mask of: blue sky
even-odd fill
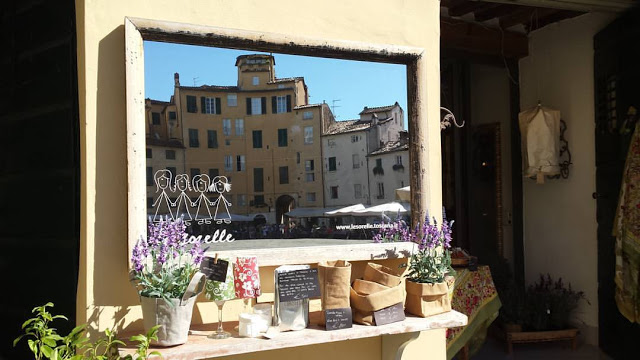
[[[405,129],[407,108],[406,101],[406,66],[402,65],[341,60],[279,54],[274,54],[276,65],[276,76],[280,78],[299,76],[304,77],[309,90],[310,103],[320,103],[325,101],[331,106],[335,103],[334,113],[338,120],[344,120],[358,118],[358,113],[366,106],[371,107],[389,105],[398,102],[405,112]],[[256,52],[144,41],[145,57],[145,97],[159,100],[168,101],[173,93],[173,73],[179,72],[181,85],[187,86],[214,85],[236,85],[237,75],[235,60],[237,56]]]

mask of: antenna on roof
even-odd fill
[[[332,104],[331,109],[334,116],[337,120],[338,116],[336,114],[335,109],[342,106],[336,105],[336,101],[337,102],[341,101],[341,99],[334,99],[333,101],[332,99]]]
[[[200,77],[193,77],[193,86],[196,87],[197,85],[196,83],[199,78]]]

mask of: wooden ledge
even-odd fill
[[[192,332],[187,343],[183,345],[166,348],[154,347],[153,350],[159,350],[165,360],[205,359],[226,356],[324,343],[365,338],[370,337],[416,332],[428,330],[465,326],[467,322],[467,316],[456,311],[446,313],[424,318],[409,316],[403,321],[382,326],[367,326],[354,324],[352,328],[327,332],[323,327],[317,325],[320,313],[316,312],[310,314],[310,327],[304,330],[279,333],[274,339],[258,338],[240,338],[238,334],[234,329],[237,325],[237,321],[224,323],[224,329],[232,334],[232,338],[221,340],[213,340],[206,337],[217,329],[217,324],[192,325]],[[121,355],[131,354],[135,353],[135,348],[131,347],[120,348]],[[127,338],[134,334],[122,335]]]
[[[352,261],[380,260],[385,259],[410,257],[414,244],[401,242],[389,243],[374,243],[369,240],[354,240],[310,238],[306,239],[275,239],[239,240],[229,243],[214,243],[209,245],[206,255],[214,257],[217,252],[219,257],[257,256],[259,266],[276,266],[288,264],[309,264],[338,259]]]

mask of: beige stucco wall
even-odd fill
[[[176,0],[111,0],[77,0],[78,72],[81,146],[81,242],[79,284],[77,299],[77,323],[89,322],[92,327],[102,330],[119,322],[118,328],[141,329],[139,301],[134,288],[129,284],[127,270],[127,181],[125,89],[124,18],[128,16],[309,37],[412,46],[425,49],[426,66],[419,68],[420,76],[428,81],[419,89],[426,93],[425,101],[418,104],[430,121],[430,129],[438,132],[439,104],[439,1],[410,0],[399,2],[376,0],[351,2],[338,0],[304,1],[273,0],[269,1]],[[429,163],[427,188],[431,193],[432,212],[438,213],[440,193],[440,160]],[[389,27],[362,26],[374,19],[385,17],[399,20]],[[424,146],[439,160],[439,139],[434,138]],[[213,307],[207,307],[205,312],[213,311]]]
[[[530,35],[530,55],[520,61],[521,108],[526,109],[536,105],[539,98],[544,106],[560,110],[563,118],[568,124],[566,135],[572,156],[569,180],[551,180],[540,186],[530,179],[523,179],[525,275],[528,282],[535,281],[541,272],[570,281],[574,289],[583,290],[591,304],[582,303],[577,315],[586,326],[583,332],[588,342],[597,344],[598,311],[596,202],[591,196],[595,189],[594,87],[593,70],[593,36],[614,18],[609,15],[589,14],[548,26]]]

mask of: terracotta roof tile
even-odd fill
[[[390,111],[394,106],[398,105],[397,101],[395,104],[384,106],[377,107],[373,107],[369,108],[370,107],[364,107],[364,109],[358,114],[360,115],[373,113],[380,112]]]

